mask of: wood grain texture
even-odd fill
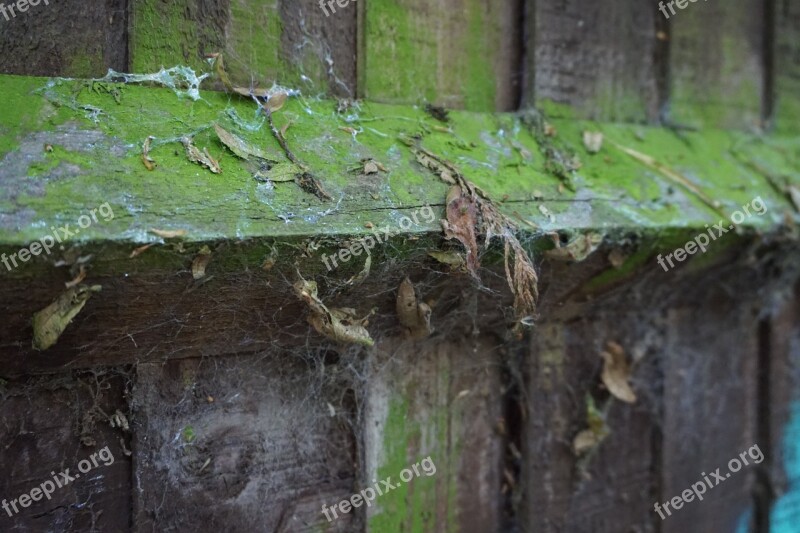
[[[239,357],[214,360],[188,360],[159,364],[144,364],[137,367],[137,384],[133,398],[136,424],[134,465],[137,486],[134,503],[134,531],[181,529],[272,532],[351,531],[355,528],[352,513],[329,523],[321,511],[322,504],[333,505],[353,492],[355,473],[353,434],[342,416],[331,416],[327,403],[342,413],[342,390],[330,396],[316,384],[314,372],[288,353],[274,353],[267,356]]]
[[[487,339],[472,341],[424,343],[385,342],[380,348],[381,354],[375,364],[375,371],[367,385],[365,417],[363,425],[365,480],[383,479],[390,475],[396,482],[401,471],[429,457],[435,466],[435,473],[423,472],[391,493],[381,496],[367,514],[367,531],[378,533],[401,530],[431,532],[452,530],[489,532],[500,531],[502,507],[501,486],[505,436],[499,428],[503,414],[498,354]]]
[[[124,394],[129,384],[126,370],[96,370],[88,373],[66,373],[5,381],[0,379],[0,435],[3,445],[0,449],[0,498],[10,503],[56,476],[63,483],[62,471],[77,479],[61,487],[55,486],[49,499],[41,496],[26,508],[16,505],[20,512],[11,516],[4,510],[0,510],[0,528],[4,531],[36,532],[41,531],[128,531],[130,522],[130,507],[132,486],[131,459],[122,451],[130,446],[130,434],[109,424],[109,417],[119,410],[124,414],[129,412]],[[104,459],[90,469],[83,462],[99,451]],[[107,446],[109,455],[100,451]],[[85,472],[78,471],[80,464]]]
[[[747,527],[752,517],[756,468],[747,465],[737,472],[729,470],[729,462],[757,444],[758,350],[757,324],[752,309],[738,299],[734,301],[722,287],[705,291],[706,298],[690,308],[677,308],[669,311],[666,325],[667,335],[663,361],[664,388],[662,480],[660,498],[661,503],[672,500],[708,475],[713,486],[707,490],[702,501],[694,500],[671,512],[661,524],[661,531],[668,533],[690,531],[736,531],[738,527]],[[710,475],[716,471],[725,479],[721,482]]]
[[[43,2],[13,16],[8,12],[9,6],[15,6],[15,2],[4,2],[8,16],[8,21],[0,13],[0,74],[78,77],[101,77],[110,67],[121,71],[126,65],[127,0],[105,0],[89,3],[79,0],[53,0],[47,5]]]
[[[800,4],[791,0],[775,0],[775,27],[774,31],[775,59],[774,63],[775,103],[774,109],[776,126],[777,130],[797,134],[800,130],[799,118],[800,116]]]
[[[670,67],[671,87],[668,120],[683,125],[754,130],[765,127],[761,116],[766,76],[764,60],[764,0],[736,0],[729,2],[691,2],[683,9],[675,8],[676,14],[670,15],[671,35]]]
[[[168,67],[184,63],[198,70],[209,70],[205,58],[207,54],[220,52],[224,54],[226,69],[233,83],[238,86],[269,88],[274,83],[290,86],[311,95],[322,93],[343,96],[354,96],[356,84],[356,7],[326,17],[318,2],[307,0],[296,2],[273,0],[182,0],[166,3],[155,0],[131,0],[131,70],[138,72],[156,71],[162,66]]]
[[[568,0],[560,2],[529,1],[527,5],[527,78],[523,93],[523,104],[548,108],[549,103],[571,105],[578,117],[600,120],[640,121],[655,120],[658,115],[657,67],[655,63],[657,42],[656,17],[659,13],[651,4],[634,0],[601,3],[588,0]]]
[[[516,0],[493,2],[486,0],[381,0],[366,3],[364,18],[364,57],[363,95],[370,100],[392,103],[432,103],[448,107],[478,111],[511,110],[516,108],[521,77],[520,17],[522,8]]]

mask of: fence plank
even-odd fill
[[[651,511],[656,491],[654,444],[658,436],[656,411],[652,397],[653,363],[644,364],[635,373],[637,404],[627,405],[602,392],[596,408],[606,412],[604,423],[609,435],[584,455],[578,455],[572,450],[576,435],[587,428],[587,395],[598,396],[602,363],[600,354],[608,340],[618,342],[629,352],[644,353],[652,339],[646,339],[647,323],[640,312],[633,314],[614,314],[612,319],[597,316],[568,325],[558,323],[540,324],[533,336],[528,369],[527,408],[529,416],[523,435],[523,482],[525,493],[521,518],[526,531],[549,532],[563,531],[612,533],[618,531],[650,531],[655,520]]]
[[[367,3],[364,16],[364,54],[363,95],[372,100],[393,103],[414,103],[429,102],[449,107],[480,111],[511,110],[517,107],[521,54],[519,24],[521,8],[516,0],[387,0]]]
[[[665,533],[692,531],[737,531],[737,527],[747,527],[752,519],[753,507],[752,492],[755,482],[756,468],[750,465],[734,473],[729,470],[728,463],[757,443],[756,418],[757,413],[758,351],[757,329],[750,306],[738,299],[720,295],[723,289],[716,289],[690,307],[680,307],[669,311],[666,325],[667,333],[663,360],[664,384],[663,445],[661,503],[674,499],[708,475],[712,488],[707,488],[702,502],[697,499],[666,512],[661,531]],[[720,482],[710,474],[718,469],[724,480]]]
[[[657,118],[659,102],[656,59],[658,45],[656,11],[651,4],[634,0],[601,3],[588,0],[569,0],[562,2],[529,1],[527,25],[529,29],[527,47],[529,54],[527,65],[529,72],[523,94],[524,104],[547,108],[550,103],[572,105],[577,116],[600,120],[646,121]]]
[[[680,125],[751,129],[763,127],[761,116],[765,82],[764,57],[764,13],[763,0],[737,0],[729,2],[702,2],[690,3],[683,9],[675,8],[676,14],[670,15],[671,31],[671,72],[670,121]]]
[[[774,75],[775,79],[776,103],[774,110],[777,130],[790,133],[800,132],[800,126],[797,121],[800,116],[800,3],[790,0],[775,0],[776,9],[775,52]]]
[[[396,482],[401,471],[430,456],[437,472],[429,476],[424,473],[390,493],[380,496],[368,512],[368,531],[476,531],[491,532],[500,530],[502,503],[501,489],[503,448],[503,437],[497,430],[502,418],[502,401],[497,354],[485,340],[472,343],[464,342],[429,344],[423,349],[413,344],[392,345],[389,341],[381,347],[391,354],[391,362],[381,364],[368,382],[367,404],[364,421],[365,480],[379,480],[391,476]]]
[[[126,0],[109,0],[89,3],[82,0],[60,0],[49,3],[40,2],[37,6],[29,5],[25,12],[12,11],[15,2],[4,2],[7,19],[0,13],[0,73],[23,75],[82,77],[102,76],[109,68],[124,69],[126,60]]]
[[[209,53],[223,52],[228,73],[235,85],[270,87],[273,82],[298,88],[309,94],[328,92],[335,95],[352,96],[355,92],[355,51],[356,9],[343,10],[334,16],[326,17],[316,1],[306,0],[295,2],[276,0],[183,0],[166,3],[159,0],[132,0],[130,40],[131,71],[140,72],[154,71],[183,63],[196,69],[209,69],[204,57]]]
[[[127,531],[130,522],[131,480],[131,462],[124,452],[129,435],[121,428],[111,428],[108,417],[127,410],[125,396],[127,374],[123,372],[97,370],[80,374],[67,373],[6,381],[0,379],[0,418],[3,422],[0,426],[0,462],[3,474],[0,478],[0,498],[11,507],[0,511],[0,531]],[[60,471],[75,479],[60,487],[56,485],[46,500],[41,493],[41,485],[56,476],[61,483],[65,481]],[[18,501],[23,494],[38,497],[24,509]],[[91,470],[85,462],[93,453],[97,454],[97,467],[90,460]],[[11,506],[12,500],[20,512],[16,514]],[[39,494],[31,494],[35,487],[40,487]]]
[[[352,494],[355,471],[352,434],[341,414],[349,411],[341,405],[342,391],[331,397],[315,386],[314,373],[290,354],[271,354],[267,357],[235,357],[213,360],[198,359],[139,365],[134,399],[136,420],[134,465],[138,488],[134,505],[134,532],[173,529],[259,531],[353,531],[352,514],[329,523],[321,510],[323,504],[333,504]],[[327,403],[338,413],[331,416]]]

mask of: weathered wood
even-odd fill
[[[379,532],[399,530],[430,532],[450,530],[491,532],[501,531],[503,467],[507,430],[504,418],[499,353],[489,338],[472,341],[442,342],[388,342],[380,346],[367,386],[365,414],[363,424],[365,475],[365,484],[391,476],[395,483],[401,471],[429,457],[436,469],[422,470],[407,483],[398,482],[398,489],[379,497],[367,511],[368,531]]]
[[[691,530],[714,531],[734,531],[750,522],[754,502],[752,496],[756,472],[754,462],[735,473],[729,470],[729,462],[759,443],[756,423],[758,400],[758,334],[753,309],[738,297],[734,299],[721,288],[709,288],[703,291],[705,297],[690,308],[675,308],[667,315],[665,352],[661,362],[664,376],[662,483],[658,501],[662,504],[678,496],[708,475],[713,487],[707,489],[701,502],[693,495],[693,500],[672,511],[661,524],[661,531],[668,533]],[[710,474],[716,470],[725,479],[721,483]]]
[[[0,499],[10,506],[13,499],[19,512],[0,510],[0,529],[7,531],[127,531],[130,523],[130,505],[132,489],[131,460],[123,451],[130,447],[130,434],[121,427],[111,428],[109,417],[118,412],[129,414],[125,392],[129,387],[127,371],[95,369],[92,373],[66,373],[7,381],[0,379],[0,420],[0,439],[4,443],[0,450]],[[25,509],[17,502],[22,494],[38,497]],[[65,480],[61,472],[75,479],[63,486],[42,484],[56,477],[62,485]],[[42,488],[52,491],[49,500],[41,492]],[[90,459],[92,453],[98,453],[96,467]],[[83,461],[89,459],[90,470]],[[31,494],[37,486],[40,493]]]
[[[553,103],[569,105],[577,116],[599,120],[613,120],[643,122],[657,119],[660,104],[657,83],[657,11],[651,4],[634,0],[601,3],[588,0],[573,0],[565,2],[527,1],[527,30],[528,72],[523,94],[523,103],[528,106],[535,105],[549,110],[556,115],[565,110],[549,105]]]
[[[517,109],[521,78],[521,6],[517,0],[490,1],[486,0],[389,0],[366,3],[363,21],[364,26],[363,95],[368,99],[380,102],[411,104],[431,103],[453,108],[485,111]]]
[[[354,414],[344,390],[335,388],[333,380],[326,382],[321,371],[337,372],[337,367],[319,359],[316,372],[286,352],[249,357],[175,361],[164,364],[145,364],[137,366],[137,384],[133,398],[136,423],[134,457],[136,485],[133,531],[180,529],[244,531],[353,531],[357,522],[351,513],[329,523],[321,510],[323,504],[332,505],[353,493],[356,472],[352,418]]]
[[[670,66],[671,88],[668,121],[682,126],[736,128],[752,131],[764,128],[762,109],[766,79],[764,41],[764,0],[737,0],[729,2],[702,2],[688,3],[684,9],[675,8],[676,13],[670,16],[671,35]]]
[[[89,3],[81,0],[53,0],[48,3],[40,1],[37,6],[28,5],[25,12],[15,11],[16,2],[4,2],[8,20],[0,12],[0,73],[24,75],[80,77],[96,77],[104,75],[109,68],[123,70],[126,65],[127,0],[107,0]]]
[[[326,17],[316,1],[291,2],[276,0],[182,0],[166,3],[156,0],[131,0],[130,69],[135,72],[155,72],[160,68],[183,64],[198,70],[210,71],[205,58],[207,54],[223,52],[226,69],[232,82],[238,86],[268,88],[274,83],[293,87],[311,95],[322,93],[352,97],[355,93],[356,60],[355,51],[356,17],[355,8]]]
[[[800,115],[800,4],[789,0],[774,0],[775,9],[774,15],[775,21],[773,41],[774,45],[774,71],[773,75],[775,95],[774,116],[776,127],[779,131],[794,133],[799,132],[798,119]]]

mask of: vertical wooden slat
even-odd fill
[[[764,0],[735,0],[730,2],[689,2],[682,10],[674,3],[675,15],[670,14],[671,38],[670,65],[671,87],[669,121],[678,125],[701,127],[739,128],[750,130],[763,127],[761,114],[765,83],[764,58]]]
[[[363,93],[367,98],[382,102],[401,103],[416,103],[429,102],[450,107],[479,111],[512,110],[517,104],[520,58],[519,35],[521,8],[517,0],[384,0],[366,3],[364,18],[364,64]]]
[[[159,0],[132,0],[130,40],[131,71],[145,72],[182,63],[199,70],[209,70],[204,55],[217,52],[224,53],[226,67],[233,82],[238,85],[268,87],[275,83],[291,86],[311,95],[322,93],[353,97],[356,85],[356,25],[357,15],[355,3],[326,17],[318,2],[310,0],[292,2],[277,0],[181,0],[166,3]]]
[[[580,117],[601,120],[645,121],[657,119],[658,105],[657,68],[655,64],[657,41],[656,18],[657,12],[652,4],[633,0],[614,2],[596,2],[589,0],[569,0],[562,2],[552,2],[528,0],[527,80],[523,95],[523,103],[549,109],[556,115],[560,111],[550,104],[566,104],[573,107],[572,111]]]
[[[754,508],[752,495],[757,468],[754,462],[735,473],[729,471],[729,462],[758,443],[757,424],[758,350],[757,325],[754,314],[745,303],[725,297],[712,296],[699,305],[669,310],[667,321],[667,337],[662,358],[664,378],[663,450],[661,504],[678,496],[707,475],[714,487],[707,489],[702,502],[695,498],[676,510],[671,507],[661,524],[661,531],[665,533],[692,531],[737,531],[737,527],[747,528],[751,522]],[[720,483],[710,474],[718,470],[724,481]]]
[[[763,511],[762,521],[769,521],[771,531],[778,532],[791,531],[800,521],[800,463],[798,459],[800,455],[800,283],[777,307],[768,321],[769,326],[764,335],[765,347],[769,356],[769,388],[767,395],[769,406],[768,416],[764,416],[768,422],[769,450],[765,450],[768,480],[762,480],[761,495],[762,500],[772,505]]]
[[[15,501],[19,514],[0,509],[0,531],[127,531],[129,526],[132,483],[130,458],[122,451],[128,446],[129,435],[121,428],[111,428],[109,417],[118,410],[124,414],[128,411],[124,394],[126,377],[124,373],[98,371],[79,375],[71,373],[18,379],[8,382],[0,379],[0,439],[3,444],[0,448],[0,501]],[[60,482],[66,479],[58,474],[67,470],[67,475],[76,478],[62,487],[54,486],[49,500],[38,492],[38,499],[25,508],[20,506],[18,498],[54,478],[53,471]],[[78,463],[99,452],[105,459],[81,475]],[[103,450],[107,445],[110,458]]]
[[[658,435],[653,363],[644,363],[635,371],[634,382],[639,395],[633,406],[612,398],[606,411],[605,426],[609,434],[583,457],[575,454],[573,444],[576,435],[587,428],[587,395],[600,396],[596,406],[602,410],[608,397],[600,385],[601,351],[609,340],[620,343],[628,353],[637,352],[642,357],[646,349],[639,327],[643,315],[613,315],[567,325],[559,323],[540,324],[532,338],[531,352],[528,358],[527,421],[523,436],[523,481],[525,495],[520,517],[525,531],[548,532],[564,531],[602,533],[651,530],[656,520],[652,512],[656,491],[654,443]]]
[[[780,132],[791,133],[800,133],[800,85],[800,3],[792,0],[767,0],[774,1],[775,9],[775,60],[774,65],[775,95],[776,101],[774,110],[776,126]]]
[[[347,396],[340,390],[328,396],[321,383],[314,382],[314,372],[287,353],[264,356],[235,357],[215,360],[186,359],[160,364],[139,364],[134,400],[136,418],[134,457],[136,488],[134,504],[134,531],[180,530],[273,531],[353,531],[355,518],[351,513],[329,523],[322,511],[322,504],[333,505],[352,494],[355,469],[352,428],[347,421],[352,414],[341,402]]]
[[[437,468],[435,474],[416,477],[396,490],[379,497],[367,511],[368,532],[413,531],[427,532],[450,531],[499,531],[502,506],[501,486],[503,449],[502,422],[502,402],[499,374],[498,355],[487,341],[416,345],[386,342],[380,349],[390,350],[391,362],[376,362],[376,370],[369,380],[364,421],[364,455],[366,483],[391,476],[396,483],[400,472],[429,456]]]
[[[9,21],[0,13],[0,73],[7,74],[75,77],[94,77],[104,75],[108,68],[124,70],[126,61],[126,0],[108,0],[89,3],[82,0],[59,0],[28,7],[25,12],[9,11],[17,3],[8,1],[2,3],[6,8]]]

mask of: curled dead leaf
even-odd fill
[[[452,186],[448,192],[446,200],[446,212],[447,220],[441,221],[446,239],[457,239],[466,248],[466,262],[467,268],[471,275],[478,277],[477,271],[479,267],[478,249],[476,231],[478,213],[476,203],[470,196],[464,194],[460,186]]]
[[[214,128],[217,135],[221,142],[227,147],[236,155],[241,158],[247,160],[252,156],[266,160],[276,160],[276,156],[272,156],[266,153],[262,150],[251,145],[236,135],[224,129],[218,124],[214,124]]]
[[[413,285],[407,276],[400,285],[398,291],[396,302],[396,309],[400,323],[406,330],[406,334],[411,338],[416,339],[425,338],[433,332],[430,322],[432,310],[426,303],[422,302],[418,303]]]
[[[130,255],[129,258],[134,258],[144,252],[152,246],[153,246],[153,242],[148,244],[144,245],[133,250]]]
[[[603,133],[601,132],[583,131],[583,141],[584,145],[588,152],[593,154],[598,152],[601,150],[603,142]]]
[[[187,235],[188,231],[184,229],[176,230],[163,230],[150,228],[149,232],[154,234],[162,238],[166,239],[183,237]]]
[[[144,165],[148,171],[153,171],[157,166],[157,164],[149,155],[151,141],[155,138],[152,136],[148,136],[143,144],[142,161]]]
[[[368,317],[357,319],[354,309],[346,308],[334,308],[329,310],[317,296],[317,283],[301,280],[294,284],[293,288],[298,298],[305,302],[311,311],[308,320],[317,332],[335,341],[350,344],[359,344],[371,347],[374,343],[365,327]]]
[[[35,314],[33,320],[33,328],[34,332],[32,345],[34,350],[43,351],[53,346],[69,324],[82,309],[93,293],[99,292],[103,287],[97,285],[91,286],[82,285],[65,290],[53,303]]]
[[[601,353],[604,363],[601,378],[604,384],[611,394],[618,399],[627,403],[634,403],[636,400],[636,396],[629,384],[629,380],[631,372],[627,362],[624,350],[617,342],[609,341],[606,349]]]
[[[211,251],[207,245],[204,245],[201,249],[193,261],[192,266],[192,273],[195,280],[205,277],[205,270],[208,263],[210,262],[212,255]]]
[[[571,261],[580,262],[586,259],[592,253],[596,250],[603,240],[603,235],[592,232],[587,233],[580,235],[570,240],[568,244],[562,246],[557,237],[555,238],[557,247],[551,250],[545,251],[545,256],[556,261]]]
[[[202,152],[194,145],[192,139],[188,137],[183,137],[181,141],[185,148],[187,157],[191,162],[194,162],[206,167],[213,173],[221,173],[222,170],[219,164],[209,153],[207,148],[204,148]]]
[[[70,281],[65,283],[65,287],[68,289],[72,288],[78,285],[83,282],[86,277],[87,273],[85,267],[81,264],[79,267],[79,272],[75,278]]]
[[[275,112],[281,109],[284,105],[288,98],[288,94],[284,92],[279,92],[269,97],[267,101],[263,106],[270,114]]]

